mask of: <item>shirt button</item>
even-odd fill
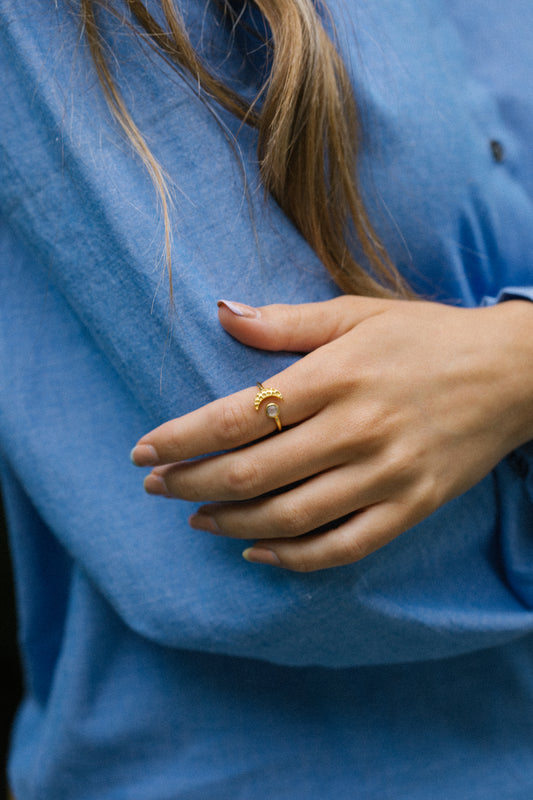
[[[497,163],[501,163],[505,159],[505,154],[503,146],[501,142],[493,139],[494,140],[490,140],[490,147],[493,158]]]
[[[529,466],[527,461],[525,457],[520,453],[513,451],[507,457],[507,461],[511,467],[521,479],[525,480],[528,475],[529,471]]]

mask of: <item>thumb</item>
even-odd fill
[[[256,308],[232,301],[222,300],[218,302],[220,322],[226,331],[243,343],[260,349],[276,351],[309,352],[339,337],[364,320],[387,310],[394,301],[382,299],[346,295],[322,302],[290,305],[286,304],[270,305]]]

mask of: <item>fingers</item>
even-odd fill
[[[290,485],[331,468],[346,459],[346,453],[330,444],[322,423],[314,416],[306,422],[305,428],[298,426],[283,432],[281,436],[268,437],[253,446],[230,452],[222,455],[155,468],[145,480],[145,487],[148,492],[197,502],[216,501],[224,502],[249,500]]]
[[[349,296],[341,296],[328,301],[295,305],[273,305],[255,308],[230,301],[219,301],[219,319],[224,328],[233,336],[249,346],[274,351],[309,352],[337,338],[367,318],[383,312],[394,302],[401,302],[373,298]]]
[[[283,426],[292,425],[310,417],[323,407],[332,398],[327,395],[336,365],[320,345],[336,339],[363,319],[382,313],[395,301],[343,296],[330,301],[315,304],[267,306],[256,310],[259,314],[253,317],[236,314],[229,310],[227,303],[220,308],[221,319],[228,330],[247,344],[268,349],[283,349],[301,351],[319,349],[264,383],[265,387],[273,387],[281,392],[280,415]],[[256,413],[253,402],[258,390],[254,387],[218,400],[179,418],[165,423],[141,438],[133,450],[131,456],[133,463],[139,466],[153,466],[167,464],[207,454],[241,447],[272,432],[275,428],[273,420],[265,416],[265,402]]]
[[[414,524],[416,520],[410,521],[405,514],[405,509],[401,504],[384,502],[365,508],[335,529],[310,536],[290,539],[269,539],[258,542],[252,547],[244,551],[243,555],[250,562],[272,565],[299,572],[310,572],[357,562],[387,544]]]
[[[190,518],[190,524],[194,528],[241,539],[265,539],[298,537],[324,526],[361,508],[376,502],[382,497],[372,479],[365,484],[357,478],[362,478],[353,467],[342,466],[333,468],[313,477],[283,493],[246,503],[233,503],[205,506]],[[351,491],[345,490],[348,485]]]
[[[258,387],[249,388],[215,401],[179,418],[166,422],[141,438],[131,453],[132,462],[138,466],[153,466],[174,463],[199,456],[241,447],[276,431],[276,422],[265,414],[269,401],[279,405],[279,414],[283,427],[290,426],[309,418],[319,411],[326,402],[325,392],[317,382],[317,369],[304,358],[282,372],[263,383],[265,389],[274,388],[282,394],[282,400],[277,395],[263,400],[256,411],[255,400],[259,391]],[[309,391],[308,386],[312,386],[314,391]]]

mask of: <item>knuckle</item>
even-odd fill
[[[393,428],[393,421],[390,408],[387,403],[379,399],[375,399],[363,420],[365,434],[371,442],[378,444],[388,441],[390,434],[391,428]]]
[[[362,454],[370,456],[378,452],[383,446],[382,430],[379,418],[372,414],[368,414],[354,410],[347,415],[344,424],[343,437],[335,444],[340,457],[350,459],[356,454]]]
[[[294,346],[293,343],[297,341],[303,325],[303,317],[301,309],[296,305],[287,306],[286,304],[275,304],[270,307],[276,319],[276,325],[266,329],[264,335],[266,348],[277,349],[290,349]]]
[[[428,471],[418,483],[416,489],[413,505],[414,512],[417,520],[422,519],[428,516],[449,499],[443,489],[443,483],[437,476]]]
[[[359,447],[373,451],[377,448],[382,447],[384,442],[387,441],[389,429],[391,423],[389,411],[380,400],[375,399],[371,402],[356,404],[346,412],[346,431],[350,434],[349,438],[357,443]]]
[[[407,446],[402,445],[398,445],[388,454],[387,465],[387,472],[391,479],[396,483],[402,482],[409,479],[416,465],[417,459],[412,449]]]
[[[288,565],[293,571],[307,573],[334,566],[339,566],[354,563],[363,559],[374,549],[358,537],[352,536],[346,534],[338,538],[333,548],[328,551],[317,552],[314,548],[303,547],[289,559],[287,559]],[[307,540],[306,544],[311,542],[313,540]],[[318,536],[314,542],[318,541]]]
[[[289,498],[284,498],[283,503],[279,509],[277,514],[276,524],[280,532],[279,535],[289,538],[293,538],[309,531],[313,526],[308,523],[306,514]]]
[[[164,455],[165,460],[181,461],[183,448],[183,435],[180,431],[179,427],[170,423],[166,429],[162,431],[163,435],[154,442],[154,446],[159,455]]]
[[[230,495],[235,499],[244,499],[256,497],[260,493],[259,488],[261,481],[261,476],[257,462],[244,455],[240,454],[231,461],[227,468],[226,481]]]
[[[363,560],[372,550],[368,543],[361,540],[357,537],[353,537],[346,545],[344,553],[341,552],[342,563],[345,564],[354,563]]]
[[[285,322],[297,337],[305,330],[305,322],[301,307],[296,304],[289,309],[285,306],[285,311],[286,317]]]
[[[249,431],[250,425],[248,415],[238,402],[233,401],[224,404],[217,418],[216,422],[222,441],[229,447],[233,447],[246,441]]]
[[[357,562],[364,559],[369,553],[371,549],[366,541],[348,531],[345,534],[339,537],[336,543],[336,560],[339,565],[344,564],[349,564]]]

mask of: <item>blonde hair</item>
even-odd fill
[[[315,251],[341,289],[347,293],[375,296],[410,296],[410,291],[389,258],[368,217],[357,181],[357,157],[360,139],[357,109],[348,74],[312,0],[253,0],[268,25],[269,73],[258,97],[251,103],[223,83],[202,60],[191,44],[179,11],[173,0],[159,0],[165,22],[163,27],[140,0],[123,0],[138,26],[130,25],[132,35],[141,36],[156,52],[183,74],[188,75],[213,98],[245,124],[258,129],[258,156],[262,183]],[[81,21],[100,83],[112,113],[148,170],[161,201],[165,232],[165,244],[171,289],[169,190],[164,171],[151,152],[135,123],[113,78],[96,8],[100,7],[118,16],[110,0],[80,0]],[[369,274],[357,261],[354,254],[359,248],[374,274]],[[223,6],[228,13],[235,15],[229,6]]]

